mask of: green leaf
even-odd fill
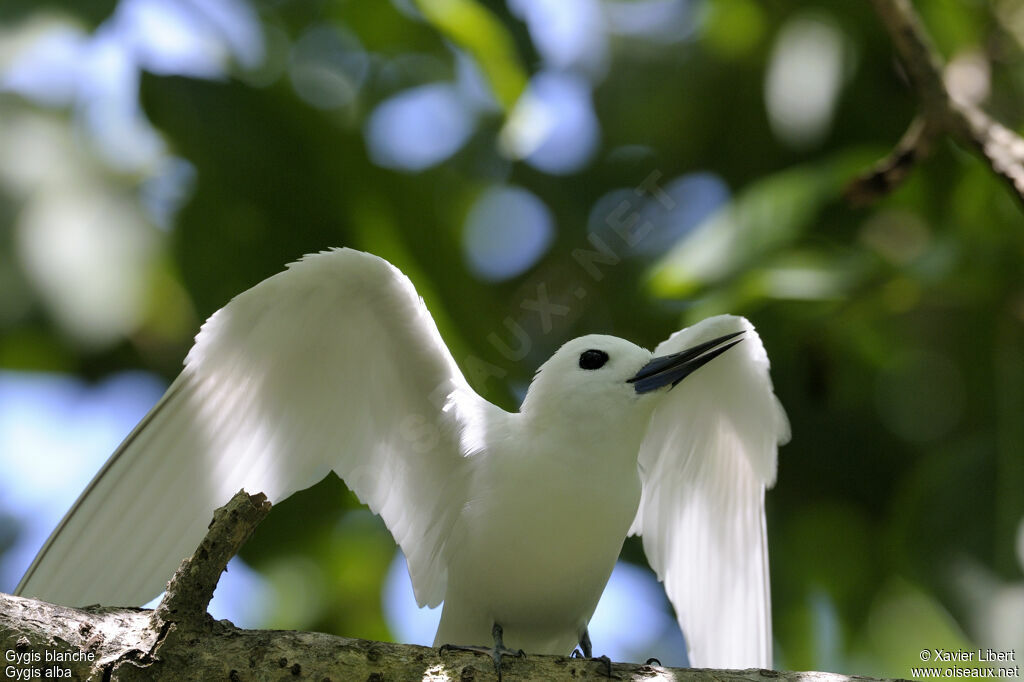
[[[864,155],[858,153],[844,154],[834,159],[784,170],[756,182],[738,194],[729,204],[687,235],[652,269],[650,284],[654,294],[666,297],[688,296],[706,287],[720,283],[749,267],[763,261],[763,257],[792,242],[804,233],[827,204],[836,199],[855,169],[863,166]]]
[[[488,79],[496,97],[506,111],[510,109],[525,88],[527,75],[519,59],[512,38],[497,18],[488,10],[473,0],[417,0],[416,4],[429,22],[454,43],[469,52],[478,63]]]
[[[738,59],[750,55],[762,42],[767,31],[767,20],[765,11],[760,4],[751,0],[714,0],[705,5],[703,40],[709,50],[726,59]]]

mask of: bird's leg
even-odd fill
[[[492,658],[498,678],[499,682],[502,680],[501,664],[504,656],[514,656],[521,657],[525,656],[525,652],[521,649],[515,650],[508,649],[503,642],[503,628],[499,623],[495,622],[492,628],[492,635],[494,642],[493,648],[477,646],[469,646],[446,644],[440,647],[440,651],[453,650],[468,651],[488,655]]]
[[[592,643],[590,639],[588,629],[584,629],[584,630],[579,643],[584,657],[589,659],[593,657],[592,652]]]
[[[599,657],[593,657],[592,653],[592,643],[590,639],[588,630],[584,628],[579,640],[579,646],[582,651],[582,657],[589,660],[604,662],[605,668],[605,675],[609,678],[613,678],[611,667],[611,660],[606,654]],[[576,655],[577,650],[574,650],[572,655]]]
[[[525,652],[521,649],[514,651],[505,647],[503,641],[503,630],[501,625],[495,622],[492,628],[492,635],[494,642],[494,646],[492,652],[492,656],[499,680],[501,680],[501,668],[502,658],[507,655],[511,655],[519,657],[525,656]]]

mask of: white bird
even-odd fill
[[[66,604],[141,605],[159,594],[179,563],[202,540],[213,511],[240,489],[263,492],[275,503],[323,479],[332,468],[370,509],[381,516],[406,557],[417,601],[422,606],[444,605],[435,644],[490,644],[494,625],[502,627],[505,645],[531,653],[569,654],[578,643],[591,655],[587,626],[628,534],[641,534],[648,561],[663,581],[687,640],[691,666],[740,668],[771,666],[771,625],[763,492],[776,480],[777,445],[789,439],[788,420],[772,389],[767,355],[753,327],[742,317],[718,316],[673,334],[652,353],[620,338],[592,334],[569,341],[539,368],[518,413],[508,413],[477,396],[463,376],[409,279],[387,261],[362,252],[340,249],[309,255],[236,297],[204,323],[176,381],[104,465],[51,535],[16,589],[18,594]]]

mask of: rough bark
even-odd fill
[[[76,609],[0,594],[0,649],[14,653],[3,660],[10,679],[45,679],[56,671],[65,679],[126,681],[131,680],[294,680],[382,682],[396,680],[495,680],[496,675],[489,657],[462,651],[443,652],[427,647],[369,641],[308,632],[240,630],[227,622],[206,617],[203,622],[186,628],[173,623],[157,630],[151,621],[154,612],[138,609],[116,609],[97,607]],[[734,671],[668,668],[655,665],[612,663],[612,674],[623,680],[675,680],[699,682],[763,682],[767,680],[839,682],[871,679],[826,673],[788,673],[764,670]],[[523,658],[506,658],[503,667],[503,680],[606,680],[603,663],[563,657],[529,655]],[[77,661],[47,660],[54,655],[77,656]]]
[[[845,195],[853,203],[860,204],[872,201],[895,189],[909,173],[914,163],[926,157],[932,141],[941,134],[947,134],[974,151],[987,163],[991,170],[1005,181],[1019,201],[1024,206],[1024,139],[992,118],[977,105],[962,100],[949,90],[943,78],[944,62],[909,0],[871,0],[890,37],[920,102],[920,112],[893,152],[869,170],[851,182]]]
[[[155,610],[98,606],[72,608],[0,593],[0,648],[5,679],[62,679],[108,681],[157,680],[313,680],[317,681],[492,680],[498,678],[489,657],[465,651],[442,651],[427,647],[370,641],[309,632],[244,630],[209,616],[205,611],[223,569],[271,508],[263,495],[250,496],[242,491],[216,513],[207,535],[191,557],[184,561],[169,583],[166,595]],[[827,673],[785,673],[767,670],[734,671],[667,668],[655,665],[612,663],[612,673],[617,679],[758,682],[777,680],[836,682],[867,679]],[[504,680],[607,680],[604,662],[565,657],[532,655],[505,659],[502,672]]]

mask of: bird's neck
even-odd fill
[[[642,441],[649,415],[632,413],[625,415],[584,413],[578,416],[569,411],[537,414],[528,412],[512,415],[512,432],[538,450],[535,454],[554,459],[571,467],[597,468],[626,475],[635,472],[640,445]]]

